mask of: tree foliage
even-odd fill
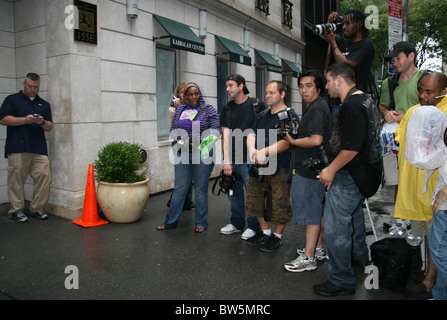
[[[415,45],[418,51],[418,59],[417,64],[419,68],[425,63],[428,58],[437,57],[445,57],[447,53],[447,24],[445,21],[445,15],[447,11],[447,1],[443,0],[409,0],[408,31],[409,41]],[[384,58],[388,52],[388,1],[380,0],[341,0],[341,14],[351,9],[359,9],[366,13],[367,18],[372,18],[369,13],[364,10],[370,5],[378,7],[379,20],[377,29],[370,29],[370,36],[376,47],[376,53],[372,68],[373,71],[381,71],[384,64]]]

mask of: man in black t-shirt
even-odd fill
[[[247,190],[247,198],[246,205],[248,217],[257,217],[261,229],[255,236],[247,240],[248,245],[262,245],[260,249],[267,252],[274,251],[283,245],[283,232],[287,223],[291,220],[292,216],[290,201],[290,185],[286,182],[286,178],[289,166],[290,146],[289,142],[283,138],[282,133],[278,134],[277,126],[284,117],[284,112],[288,113],[288,119],[296,124],[300,121],[294,110],[287,107],[284,101],[287,89],[284,82],[273,80],[266,86],[266,103],[270,108],[254,121],[252,133],[247,137],[247,147],[249,151],[250,163],[257,166],[259,174],[250,171],[250,178]],[[270,224],[274,225],[274,231],[271,230]],[[261,182],[259,175],[263,177]]]
[[[306,242],[303,250],[299,249],[299,256],[294,260],[285,264],[285,269],[291,272],[311,271],[317,269],[317,260],[324,260],[326,256],[322,244],[321,230],[325,193],[325,187],[315,178],[324,165],[320,150],[326,145],[331,135],[332,123],[330,111],[324,98],[325,92],[325,82],[319,71],[311,70],[300,76],[298,80],[299,92],[306,106],[300,123],[296,140],[287,134],[287,139],[292,146],[292,151],[295,156],[294,173],[292,181],[292,199],[293,219],[296,225],[304,225],[306,229]],[[321,161],[321,166],[315,166],[315,161]]]
[[[364,99],[371,99],[356,88],[354,71],[351,65],[345,62],[337,62],[329,67],[326,77],[328,92],[332,98],[341,98],[342,105],[334,127],[332,136],[328,144],[328,156],[331,163],[327,168],[323,169],[318,177],[320,181],[327,189],[327,193],[324,211],[324,232],[327,242],[329,261],[329,281],[314,286],[314,291],[318,294],[324,296],[333,296],[355,294],[356,275],[352,266],[355,261],[365,266],[369,259],[365,236],[366,234],[364,216],[362,205],[364,197],[359,188],[360,181],[356,177],[365,177],[369,174],[376,174],[367,166],[368,154],[368,118],[363,105]]]
[[[223,169],[225,175],[231,176],[235,170],[242,177],[242,181],[238,181],[235,189],[232,195],[228,195],[231,205],[231,214],[230,223],[220,229],[221,234],[231,234],[243,231],[245,227],[245,192],[249,179],[247,163],[247,151],[246,138],[248,134],[246,130],[251,128],[253,123],[259,112],[267,108],[265,103],[255,98],[248,97],[249,91],[246,85],[245,79],[239,74],[233,74],[228,77],[226,82],[227,92],[232,100],[222,108],[220,119],[222,129],[224,162]],[[259,224],[256,218],[247,218],[247,228],[240,237],[244,240],[253,237],[259,229]]]
[[[355,70],[356,80],[356,87],[363,92],[368,92],[368,83],[371,71],[371,67],[375,52],[375,47],[369,36],[369,31],[365,25],[366,16],[361,10],[348,10],[342,18],[344,38],[337,36],[331,31],[324,35],[329,44],[332,46],[334,57],[337,62],[342,61],[346,62],[353,66]],[[329,15],[328,20],[329,23],[333,23],[338,17],[338,13],[334,12]]]

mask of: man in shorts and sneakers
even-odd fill
[[[291,272],[299,272],[315,270],[317,266],[317,259],[323,260],[327,257],[322,244],[322,221],[324,205],[324,201],[326,190],[316,177],[325,165],[321,149],[326,145],[331,135],[332,121],[330,110],[324,98],[325,92],[325,80],[318,71],[311,70],[299,76],[298,85],[300,94],[306,105],[298,130],[298,135],[295,140],[288,132],[285,137],[292,145],[291,152],[295,152],[294,172],[292,183],[292,198],[293,220],[298,225],[304,225],[306,229],[306,244],[303,250],[298,249],[299,256],[294,260],[285,264],[285,269]],[[316,167],[311,166],[311,161]],[[317,160],[320,164],[316,165]]]
[[[271,108],[260,114],[253,126],[254,132],[248,135],[247,144],[251,163],[255,165],[251,171],[247,192],[246,208],[248,217],[257,217],[261,229],[255,236],[247,240],[247,244],[256,245],[262,244],[261,250],[268,252],[273,251],[282,246],[283,242],[282,235],[286,225],[292,219],[292,212],[290,202],[290,187],[285,178],[287,174],[289,165],[289,142],[282,138],[278,138],[276,126],[279,122],[278,113],[288,110],[284,100],[286,93],[286,86],[281,81],[271,81],[266,88],[266,102]],[[294,118],[299,121],[298,117],[295,112],[291,111]],[[270,223],[274,225],[274,232],[270,228]],[[258,176],[252,171],[259,172]]]
[[[224,175],[231,176],[235,170],[241,176],[242,180],[238,181],[233,194],[228,196],[231,206],[231,214],[230,223],[220,229],[221,234],[227,235],[244,231],[247,219],[247,228],[242,234],[241,239],[246,240],[254,236],[259,229],[259,224],[256,218],[246,218],[245,192],[247,189],[249,179],[246,139],[244,132],[252,126],[254,121],[258,114],[267,108],[264,102],[260,101],[256,98],[248,97],[249,91],[246,85],[245,78],[238,74],[232,74],[226,80],[226,87],[228,95],[232,99],[228,104],[223,107],[220,117],[223,141],[222,145],[224,161],[223,168]]]

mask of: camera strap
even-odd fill
[[[216,179],[213,185],[212,190],[212,194],[215,196],[219,196],[221,192],[225,193],[228,193],[229,190],[223,190],[222,187],[222,182],[223,180],[228,178],[229,177],[224,174],[223,170],[221,170],[219,177]],[[232,176],[234,176],[235,180],[235,182],[233,186],[232,187],[236,188],[237,183],[242,180],[242,177],[237,171],[233,170]],[[216,189],[218,182],[219,184],[219,189],[216,193]]]
[[[264,219],[266,222],[270,222],[272,217],[272,187],[271,183],[270,166],[269,169],[269,175],[264,179],[265,183],[264,199],[263,204]]]

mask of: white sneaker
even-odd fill
[[[284,266],[287,271],[294,272],[298,272],[311,271],[317,269],[317,259],[315,258],[311,260],[306,256],[304,254],[300,254],[296,259],[292,261],[285,264]]]
[[[249,228],[247,228],[243,233],[241,236],[242,241],[243,240],[246,240],[251,238],[256,235],[256,232],[253,230]]]
[[[329,259],[324,248],[324,247],[317,246],[314,254],[316,259],[319,261],[329,260]],[[300,254],[304,254],[305,252],[305,248],[301,249],[297,249],[297,253]]]
[[[227,224],[226,226],[220,229],[220,233],[225,235],[232,234],[237,232],[241,232],[242,231],[237,229],[231,224]]]

